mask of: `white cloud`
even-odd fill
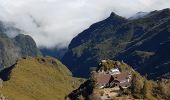
[[[27,34],[31,35],[35,40],[39,46],[52,47],[57,45],[60,46],[67,46],[71,39],[79,33],[90,26],[90,25],[107,17],[113,11],[122,16],[128,17],[140,11],[149,11],[157,9],[161,9],[170,7],[170,0],[0,0],[0,19],[2,20],[15,22],[17,26],[18,27],[28,32],[27,33]]]

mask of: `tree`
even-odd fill
[[[153,91],[152,82],[147,80],[148,79],[144,79],[144,85],[142,91],[142,93],[144,97],[144,99],[150,100],[154,100],[155,99],[152,94],[153,93],[152,89]]]
[[[139,75],[135,73],[133,76],[132,80],[131,89],[132,93],[135,97],[140,99],[143,98],[141,94],[142,88],[143,90],[143,84],[144,86],[143,82],[143,78],[139,76]]]

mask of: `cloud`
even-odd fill
[[[51,47],[58,46],[60,47],[67,46],[71,39],[79,33],[90,26],[92,24],[96,22],[104,19],[109,16],[109,15],[112,11],[115,12],[120,15],[126,17],[128,17],[140,11],[147,11],[145,12],[151,11],[157,9],[157,10],[170,7],[170,0],[0,0],[0,19],[4,21],[9,21],[15,23],[17,27],[27,32],[23,34],[28,34],[32,36],[38,45],[38,46]]]

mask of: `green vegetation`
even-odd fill
[[[154,90],[154,94],[161,98],[167,99],[170,98],[170,90],[169,92],[170,88],[170,80],[166,80],[162,79],[162,80],[158,82],[156,89]],[[158,93],[158,94],[157,95],[157,93]]]
[[[60,62],[59,61],[49,57],[45,58],[34,58],[28,57],[18,61],[14,66],[10,74],[9,80],[3,82],[3,88],[1,89],[1,94],[2,94],[9,100],[56,100],[64,100],[64,97],[74,89],[78,87],[81,82],[83,81],[82,79],[74,78],[73,78],[71,73],[67,68],[66,66],[65,66]]]
[[[92,94],[95,87],[95,81],[92,79],[90,79],[81,84],[79,88],[71,92],[68,96],[71,100],[88,100],[90,95]]]
[[[154,100],[161,100],[168,99],[170,96],[170,92],[168,92],[170,88],[170,81],[166,80],[162,81],[164,80],[158,81],[156,82],[151,80],[147,80],[147,79],[141,76],[137,73],[136,72],[133,76],[131,90],[131,95],[135,96],[133,97],[139,99]]]
[[[170,78],[170,67],[169,69],[170,63],[170,44],[169,40],[170,34],[170,9],[164,9],[159,11],[153,11],[143,18],[133,20],[129,20],[115,14],[111,14],[108,18],[104,20],[94,24],[89,28],[84,31],[78,35],[73,39],[69,45],[68,51],[63,58],[62,62],[67,65],[74,75],[84,77],[88,77],[89,68],[96,65],[100,60],[105,59],[111,59],[122,60],[130,65],[142,75],[146,75],[147,73],[147,78],[156,80],[163,78]]]
[[[99,66],[99,69],[104,69],[105,71],[109,70],[113,68],[119,68],[120,71],[128,71],[133,72],[133,69],[128,65],[122,61],[122,62],[110,60],[108,60],[110,59],[106,60],[106,62],[102,62]]]
[[[152,100],[156,100],[157,96],[156,96],[152,93],[155,91],[153,91],[155,87],[154,87],[156,83],[157,82],[154,82],[150,80],[148,80],[142,77],[138,74],[134,74],[133,76],[132,83],[131,91],[133,96],[138,99],[143,99]]]
[[[99,64],[99,66],[98,70],[104,69],[106,71],[113,68],[118,68],[122,71],[126,71],[131,72],[132,76],[131,86],[129,89],[121,90],[121,93],[119,97],[118,98],[124,97],[124,95],[131,97],[132,97],[135,99],[153,100],[168,100],[169,97],[170,99],[170,91],[169,93],[170,85],[170,80],[166,80],[156,81],[149,80],[144,77],[143,77],[137,72],[133,70],[130,66],[123,62],[115,61],[111,60],[107,60],[102,63]],[[77,89],[70,93],[70,95],[69,95],[71,98],[81,100],[83,98],[89,99],[92,100],[98,98],[99,100],[99,96],[96,95],[92,92],[95,87],[95,81],[91,81],[94,80],[91,76],[90,80],[89,80],[84,83]],[[85,93],[87,95],[82,95]],[[90,87],[92,88],[87,88]],[[88,91],[91,90],[90,92]],[[79,99],[80,97],[81,99]],[[102,93],[101,94],[102,96]],[[115,98],[116,100],[116,97]]]
[[[148,80],[144,77],[143,77],[137,72],[133,70],[130,66],[123,62],[116,61],[110,60],[106,60],[106,62],[101,63],[99,67],[100,70],[100,68],[106,70],[104,71],[117,67],[115,68],[119,68],[122,71],[127,71],[131,72],[132,76],[131,88],[128,90],[126,90],[122,91],[122,94],[128,94],[133,96],[134,98],[139,99],[153,100],[162,99],[166,99],[170,98],[170,91],[169,93],[170,85],[170,80],[162,80],[155,82],[157,81]]]

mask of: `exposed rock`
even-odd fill
[[[30,36],[26,35],[20,34],[21,31],[17,31],[19,32],[17,33],[21,35],[16,36],[14,39],[7,36],[6,34],[7,30],[6,30],[4,25],[3,25],[1,21],[0,24],[0,70],[4,69],[5,68],[9,67],[14,64],[17,60],[18,59],[24,56],[39,56],[40,54],[40,52],[37,47],[35,42]]]
[[[0,88],[4,87],[3,86],[3,81],[0,77]]]
[[[6,97],[1,94],[0,96],[0,100],[7,100],[4,98]]]

